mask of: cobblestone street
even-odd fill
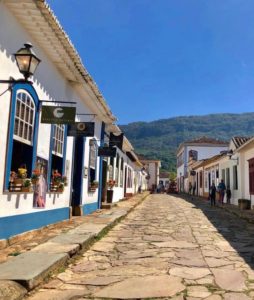
[[[66,299],[99,299],[103,298],[116,299],[151,299],[158,298],[178,300],[182,299],[193,300],[197,299],[218,300],[241,300],[254,299],[254,271],[252,270],[254,258],[254,225],[242,220],[218,207],[212,208],[204,201],[197,200],[189,201],[177,197],[160,194],[153,194],[148,197],[132,212],[106,235],[83,254],[82,258],[71,265],[53,278],[46,284],[28,297],[29,300]]]

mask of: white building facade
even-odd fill
[[[214,139],[204,137],[190,141],[183,142],[178,148],[177,153],[177,184],[179,192],[189,192],[189,175],[188,164],[190,160],[198,161],[199,160],[206,159],[218,154],[222,151],[226,151],[228,148],[228,143]]]
[[[103,172],[108,173],[102,168],[108,165],[107,159],[98,156],[98,148],[104,145],[105,138],[110,132],[107,128],[116,120],[99,91],[93,80],[83,65],[80,57],[45,1],[0,1],[0,79],[18,79],[22,78],[12,55],[17,50],[27,41],[31,42],[34,50],[41,61],[33,77],[29,78],[31,82],[21,81],[15,81],[11,85],[0,83],[0,158],[0,196],[1,200],[0,209],[0,239],[5,239],[23,232],[68,219],[72,215],[78,215],[87,214],[99,208],[103,199]],[[83,122],[93,120],[95,128],[93,137],[79,137],[67,136],[67,124],[47,124],[41,122],[41,105],[66,106],[76,106],[76,122]],[[126,193],[135,193],[135,172],[142,172],[138,161],[129,159],[126,153],[133,150],[130,145],[131,150],[116,151],[119,156],[113,159],[118,171],[114,176],[118,183],[115,192],[113,201],[118,201],[124,197]],[[36,184],[29,187],[25,186],[39,169],[40,173],[36,181],[40,181],[40,185]],[[64,184],[55,185],[56,179],[64,180]],[[127,180],[125,169],[129,175]],[[97,181],[97,186],[93,185]]]

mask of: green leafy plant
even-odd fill
[[[31,180],[30,179],[26,179],[25,181],[24,179],[23,186],[24,187],[30,187],[31,185]]]

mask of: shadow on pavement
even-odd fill
[[[253,270],[254,268],[254,224],[249,223],[249,222],[218,206],[211,207],[209,201],[201,198],[192,198],[191,196],[181,195],[173,195],[177,198],[180,198],[185,200],[193,205],[196,209],[200,209],[217,230],[224,238],[238,253]]]

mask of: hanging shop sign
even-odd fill
[[[94,122],[76,122],[78,123],[68,125],[67,135],[69,136],[80,137],[92,137],[94,136],[94,132],[95,124]]]
[[[70,124],[75,123],[76,109],[75,107],[54,106],[45,106],[47,105],[43,106],[42,107],[41,123],[58,124]]]
[[[123,143],[123,138],[124,134],[122,133],[119,135],[115,135],[112,133],[110,133],[109,146],[111,147],[116,146],[120,149],[122,149]]]
[[[98,156],[107,157],[116,157],[116,148],[106,147],[99,147],[98,150]]]

